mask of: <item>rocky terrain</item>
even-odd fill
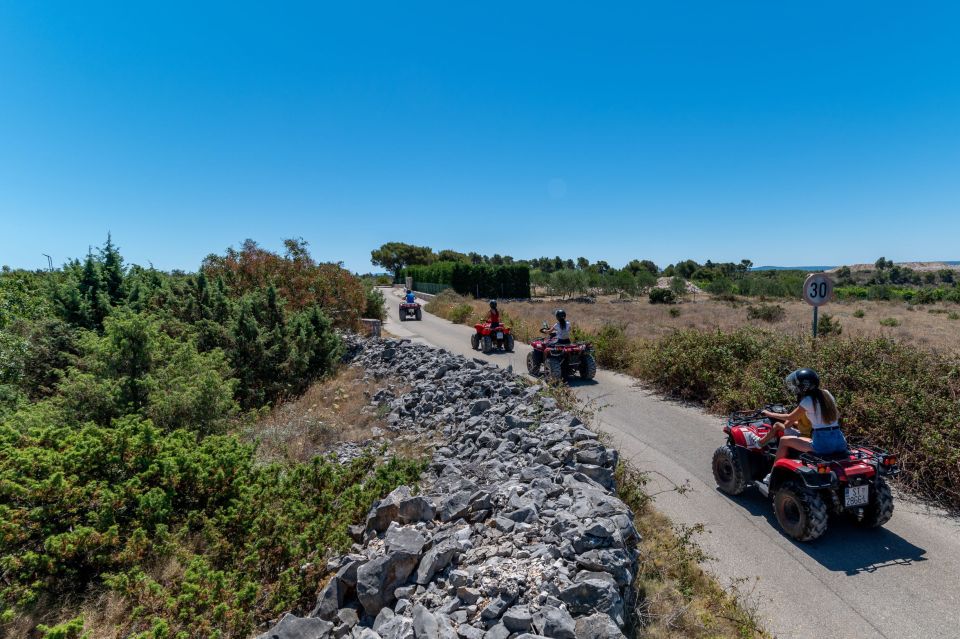
[[[371,401],[389,407],[389,429],[433,445],[432,460],[417,492],[403,485],[371,508],[365,523],[350,530],[356,542],[349,554],[330,560],[331,577],[321,590],[315,608],[306,616],[287,614],[259,639],[317,639],[347,637],[367,639],[499,639],[532,637],[595,639],[620,637],[628,615],[631,586],[636,570],[638,537],[629,508],[612,493],[618,453],[607,447],[575,416],[562,410],[555,400],[503,370],[438,349],[400,340],[372,340],[354,345],[354,364],[379,380],[400,380],[411,390],[396,397],[388,384]]]

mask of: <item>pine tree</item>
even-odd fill
[[[118,305],[124,299],[124,277],[123,260],[117,247],[113,245],[111,236],[108,232],[108,237],[105,245],[100,251],[100,259],[102,266],[102,280],[105,291],[111,305]]]

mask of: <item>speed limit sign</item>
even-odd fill
[[[828,302],[831,298],[833,291],[833,283],[829,276],[824,273],[815,273],[809,275],[806,279],[803,286],[803,299],[809,304],[815,307],[818,307]]]

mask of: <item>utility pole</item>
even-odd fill
[[[41,254],[43,255],[47,258],[48,264],[48,270],[52,272],[53,271],[53,267],[52,258],[50,255],[46,254]]]

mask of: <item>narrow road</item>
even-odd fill
[[[601,369],[593,383],[572,382],[576,395],[595,409],[594,426],[609,432],[622,455],[653,474],[652,491],[686,483],[691,489],[682,495],[670,490],[656,497],[657,508],[679,524],[704,524],[709,532],[698,540],[713,560],[706,567],[726,586],[736,586],[756,608],[767,629],[782,639],[954,638],[960,635],[960,521],[938,510],[911,501],[898,494],[893,518],[884,528],[866,531],[834,520],[825,536],[813,543],[796,543],[780,532],[769,503],[754,488],[733,499],[717,491],[710,467],[713,450],[724,442],[721,420],[696,408],[667,401],[636,386],[635,379]],[[399,322],[396,293],[384,288],[389,314],[386,329],[395,335],[417,339],[469,357],[483,358],[523,374],[528,345],[518,343],[514,354],[496,353],[487,355],[471,350],[469,337],[474,330],[425,313],[422,321]]]

